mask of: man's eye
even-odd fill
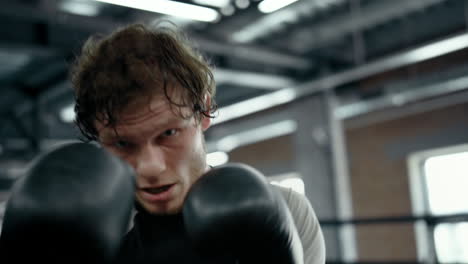
[[[115,147],[118,148],[128,148],[130,145],[130,143],[126,141],[120,140],[118,142],[117,140],[114,144]]]
[[[175,129],[171,129],[164,131],[165,132],[161,135],[164,137],[168,137],[176,135],[178,131]]]

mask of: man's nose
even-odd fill
[[[148,179],[148,180],[158,175],[163,172],[166,168],[166,164],[163,150],[157,146],[149,144],[142,148],[139,152],[136,158],[136,164],[135,169],[138,176],[143,177]]]

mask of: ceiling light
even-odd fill
[[[223,15],[227,16],[231,16],[230,15],[234,14],[235,10],[235,9],[232,5],[228,5],[226,6],[222,8],[221,9],[220,11]]]
[[[413,59],[419,61],[429,59],[437,56],[442,55],[468,47],[468,34],[463,34],[457,36],[436,42],[413,50],[407,53],[406,57],[411,60]]]
[[[194,3],[203,5],[216,7],[221,8],[226,6],[229,5],[230,1],[231,0],[193,0]]]
[[[238,8],[243,9],[247,8],[250,4],[249,0],[235,0],[235,4]]]
[[[75,119],[74,104],[71,104],[61,110],[59,116],[60,114],[60,119],[64,122],[69,123],[73,122]]]
[[[220,151],[215,151],[217,152],[208,153],[206,158],[209,165],[214,167],[217,166],[227,163],[229,159],[229,157],[227,153]]]
[[[217,84],[225,83],[234,84],[247,87],[259,88],[262,89],[275,90],[289,86],[294,85],[294,83],[292,79],[282,76],[269,74],[248,72],[240,71],[233,71],[231,70],[218,68],[214,70],[214,77]]]
[[[132,8],[165,14],[180,17],[188,18],[194,20],[205,22],[216,22],[219,18],[219,13],[215,10],[210,8],[173,1],[157,0],[134,0],[130,1],[122,0],[94,0],[97,1]]]
[[[87,16],[94,16],[98,15],[99,11],[99,7],[95,5],[95,3],[94,2],[76,1],[64,1],[66,2],[61,2],[60,9],[66,12],[78,15]]]
[[[306,16],[311,17],[320,10],[326,9],[331,5],[340,5],[344,0],[315,0],[313,1],[301,1],[294,5],[291,5],[278,11],[259,17],[259,19],[248,24],[233,34],[232,39],[234,41],[243,43],[250,42],[254,40],[270,34],[283,28],[285,24],[296,23],[299,19],[300,16]],[[276,0],[273,2],[278,3],[283,2],[280,0]],[[269,0],[264,0],[265,4]]]
[[[265,0],[259,4],[258,7],[259,10],[264,13],[270,13],[280,9],[297,1],[298,0]]]

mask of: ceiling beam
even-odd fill
[[[217,84],[227,84],[236,85],[248,88],[254,88],[268,90],[275,90],[286,87],[294,85],[295,83],[292,79],[284,76],[250,72],[239,71],[227,69],[219,68],[214,68],[214,77]]]
[[[290,47],[298,52],[303,53],[317,48],[326,46],[331,43],[339,39],[356,31],[362,31],[363,29],[370,28],[396,18],[402,17],[411,13],[445,1],[445,0],[394,0],[390,1],[373,1],[367,6],[362,6],[360,10],[359,14],[348,13],[313,25],[305,25],[295,30],[290,34],[293,45]],[[304,36],[310,36],[310,41],[304,41]]]
[[[256,97],[225,107],[219,109],[220,115],[214,120],[214,124],[218,124],[271,108],[294,101],[301,97],[331,90],[341,85],[366,78],[374,75],[431,59],[464,49],[468,48],[468,32],[441,40],[407,51],[398,53],[363,65],[352,69],[327,76],[319,79],[315,79],[305,82],[294,87],[282,89],[268,94]]]

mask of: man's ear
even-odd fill
[[[211,96],[209,95],[205,95],[205,103],[206,109],[205,107],[205,112],[201,114],[201,123],[202,131],[205,131],[210,127],[211,123],[210,111],[211,107]]]

